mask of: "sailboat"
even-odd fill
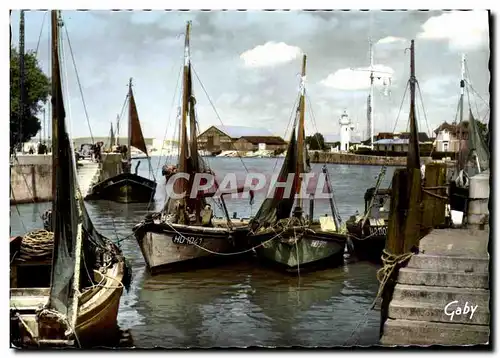
[[[104,150],[105,153],[112,153],[115,146],[116,139],[115,138],[115,132],[113,127],[113,123],[111,121],[110,125],[109,142],[105,149]]]
[[[118,335],[117,316],[121,296],[128,277],[124,257],[116,245],[96,231],[90,219],[78,188],[75,163],[72,146],[65,124],[65,114],[60,73],[59,28],[58,10],[52,10],[51,15],[52,39],[52,161],[52,219],[49,226],[52,232],[45,231],[32,233],[11,241],[11,286],[10,291],[11,343],[17,346],[67,346],[88,347],[106,345]],[[48,249],[48,255],[38,255]]]
[[[467,87],[465,85],[470,85],[465,77],[466,62],[465,55],[462,55],[462,77],[460,83],[459,115],[460,121],[454,128],[459,140],[459,150],[454,173],[451,181],[449,190],[450,202],[450,214],[453,223],[459,225],[463,223],[466,216],[469,194],[469,178],[476,174],[488,171],[490,158],[488,148],[479,132],[478,123],[472,112],[470,100],[468,104],[469,108],[469,120],[464,122],[464,91]]]
[[[148,203],[153,201],[157,185],[156,181],[138,175],[137,173],[140,162],[135,166],[135,173],[131,173],[132,159],[132,147],[136,148],[145,154],[150,165],[150,160],[144,138],[142,132],[137,109],[132,88],[132,77],[129,81],[128,99],[129,111],[128,146],[123,147],[122,156],[122,173],[97,183],[91,188],[89,193],[86,198],[91,200],[100,199],[109,200],[124,203]]]
[[[133,230],[148,268],[153,274],[173,268],[181,268],[184,264],[205,263],[216,259],[220,253],[225,254],[232,252],[236,244],[234,235],[242,236],[246,234],[244,221],[238,220],[231,220],[224,199],[220,196],[220,202],[225,218],[221,219],[215,218],[211,207],[206,200],[209,196],[214,196],[215,192],[200,193],[194,198],[183,197],[178,199],[169,194],[162,212],[149,214],[142,222],[135,226]],[[180,138],[178,162],[176,166],[176,174],[189,174],[189,180],[176,180],[173,188],[176,193],[191,193],[194,175],[199,173],[214,174],[199,154],[197,144],[197,123],[195,107],[196,102],[193,91],[190,52],[190,21],[186,26],[182,95],[182,106],[179,126]],[[190,133],[189,138],[187,127],[188,117]]]
[[[290,174],[294,175],[293,189],[286,196],[286,191],[280,191],[276,190],[273,198],[266,198],[255,216],[250,222],[250,228],[249,241],[252,246],[257,246],[256,251],[258,257],[276,263],[290,272],[297,272],[306,265],[337,262],[342,261],[347,238],[342,231],[339,215],[331,191],[329,180],[325,181],[331,194],[330,205],[332,216],[320,217],[319,221],[313,221],[314,200],[310,198],[310,214],[308,218],[303,216],[303,195],[299,175],[310,172],[309,159],[305,143],[305,126],[304,122],[305,108],[305,93],[306,55],[303,55],[300,98],[285,159],[281,168],[278,181],[282,182]],[[322,172],[328,180],[328,173],[325,165]],[[274,189],[278,188],[276,183]]]

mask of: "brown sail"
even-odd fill
[[[137,109],[132,89],[130,89],[129,115],[130,119],[129,120],[130,130],[129,128],[130,138],[130,145],[140,150],[147,155],[147,150],[140,123]]]

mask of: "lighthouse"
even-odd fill
[[[346,152],[349,151],[349,147],[351,131],[355,128],[354,127],[345,109],[339,120],[340,128],[340,151]]]

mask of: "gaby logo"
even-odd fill
[[[212,173],[197,173],[192,176],[187,173],[175,173],[167,179],[166,190],[167,197],[174,199],[180,199],[188,196],[193,199],[201,196],[219,198],[223,195],[231,194],[231,198],[240,199],[245,199],[252,198],[254,192],[265,192],[267,198],[296,198],[307,199],[312,196],[316,199],[328,199],[333,197],[333,193],[328,188],[326,174],[322,173],[301,173],[298,175],[291,173],[285,178],[280,178],[278,174],[270,176],[260,173],[248,173],[242,186],[238,186],[238,181],[235,173],[227,173],[220,182]]]
[[[470,313],[470,315],[469,319],[473,319],[472,318],[475,312],[478,307],[478,305],[473,306],[471,303],[470,307],[467,301],[462,309],[458,303],[460,301],[452,301],[445,306],[444,311],[445,314],[450,317],[450,321],[452,321],[454,316],[457,315],[457,316],[462,315],[466,315]]]

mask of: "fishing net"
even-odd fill
[[[478,124],[475,118],[474,118],[471,110],[469,110],[469,160],[473,162],[475,168],[482,172],[483,171],[489,168],[489,150],[478,127]]]

